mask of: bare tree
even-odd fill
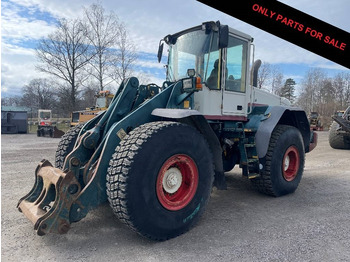
[[[258,78],[257,83],[259,89],[266,87],[268,84],[269,79],[271,75],[271,65],[269,63],[265,62],[263,62],[259,70]]]
[[[284,82],[284,76],[283,74],[278,67],[274,66],[271,71],[271,92],[276,95],[280,95],[281,93],[281,89],[283,88]]]
[[[137,58],[136,48],[134,44],[129,37],[126,28],[124,24],[120,24],[119,29],[119,40],[116,45],[117,53],[117,57],[113,62],[114,68],[114,72],[112,76],[119,85],[125,79],[131,76],[133,72],[133,67],[135,62]]]
[[[104,90],[113,80],[110,76],[112,71],[113,63],[117,56],[117,51],[114,47],[119,40],[120,32],[119,28],[120,26],[119,20],[116,14],[112,12],[106,15],[104,8],[99,4],[91,4],[88,8],[84,8],[84,22],[87,28],[87,36],[89,43],[92,47],[92,51],[94,54],[93,58],[89,62],[91,67],[90,74],[98,81],[100,91]]]
[[[35,111],[39,109],[52,109],[56,106],[57,100],[57,94],[56,89],[52,88],[52,84],[50,80],[41,78],[37,78],[32,80],[26,85],[22,88],[23,94],[21,101],[21,105],[26,106],[30,108]]]
[[[86,86],[79,96],[80,100],[79,103],[79,107],[83,109],[88,108],[95,106],[96,102],[97,94],[98,94],[100,90],[100,86],[97,80],[93,78],[91,78],[87,80]]]
[[[332,83],[334,88],[335,94],[335,98],[337,102],[337,109],[343,109],[347,107],[350,103],[350,73],[348,72],[339,72],[333,79]]]
[[[348,107],[350,104],[350,72],[345,72],[347,73],[344,73],[344,102],[347,103]]]
[[[22,106],[22,97],[20,96],[15,96],[13,97],[1,97],[1,105],[4,106]]]
[[[84,80],[86,76],[83,75],[83,69],[93,56],[89,50],[89,46],[86,37],[87,33],[86,29],[79,19],[68,20],[62,19],[58,25],[57,30],[46,38],[40,41],[36,50],[36,54],[41,64],[37,65],[38,70],[49,74],[65,82],[69,87],[69,106],[68,110],[72,111],[76,109],[76,100],[79,86]]]
[[[331,116],[334,112],[335,111],[337,106],[337,102],[335,99],[335,90],[333,85],[333,81],[329,78],[328,78],[323,81],[320,91],[320,99],[317,104],[317,112],[322,115],[326,115]]]
[[[260,68],[258,76],[258,88],[263,88],[268,90],[274,94],[279,95],[280,95],[281,91],[281,87],[282,89],[285,81],[284,76],[281,70],[278,66],[269,64],[270,63],[264,62]]]
[[[318,103],[318,101],[321,101],[321,95],[322,97],[321,89],[327,76],[323,70],[319,68],[313,68],[308,71],[302,82],[301,88],[302,86],[301,94],[299,98],[298,105],[302,107],[305,111],[309,113],[313,111],[317,111]]]
[[[342,73],[340,73],[336,75],[333,80],[333,85],[335,93],[335,99],[337,100],[338,104],[338,106],[339,108],[336,109],[342,109],[344,106],[344,98],[345,84],[345,80]]]

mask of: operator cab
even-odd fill
[[[167,69],[167,81],[175,82],[187,77],[187,73],[188,69],[195,69],[195,74],[202,79],[203,87],[202,91],[194,93],[194,98],[191,109],[199,110],[207,119],[219,119],[236,120],[245,118],[248,113],[248,107],[250,95],[247,95],[247,85],[249,77],[249,68],[250,46],[253,40],[251,36],[238,31],[227,26],[223,26],[218,22],[206,22],[199,26],[191,28],[173,35],[166,36],[164,40],[169,47],[169,53]],[[161,44],[158,56],[159,61],[163,46]]]

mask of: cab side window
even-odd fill
[[[247,56],[246,58],[248,44],[244,41],[231,36],[229,40],[229,44],[227,48],[227,69],[225,89],[228,91],[242,92],[243,94],[246,90],[245,80],[246,82],[246,76]]]
[[[204,63],[206,66],[207,62],[208,62],[208,71],[207,79],[205,79],[206,84],[209,89],[214,90],[219,90],[220,88],[219,83],[220,65],[219,60],[219,56],[220,52],[218,50],[210,53],[209,57],[209,61],[208,61],[207,60],[207,56],[204,60]]]

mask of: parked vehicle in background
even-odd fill
[[[311,112],[309,116],[310,129],[313,130],[317,131],[321,131],[323,130],[323,126],[321,122],[320,116],[319,116],[318,112]]]
[[[337,111],[337,113],[331,118],[334,120],[331,125],[329,133],[329,143],[332,148],[337,149],[350,149],[350,106],[344,111]]]
[[[80,124],[78,123],[83,123],[93,118],[98,114],[106,110],[110,104],[114,96],[113,94],[106,90],[107,91],[100,91],[96,96],[96,102],[95,106],[94,106],[85,110],[76,111],[71,114],[71,126],[74,126]]]
[[[52,111],[50,110],[39,109],[38,112],[38,123],[37,136],[40,137],[44,137],[61,138],[64,133],[64,132],[58,129],[56,125],[58,124],[52,120]]]

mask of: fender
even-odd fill
[[[215,174],[214,185],[220,190],[225,190],[227,187],[224,174],[221,145],[218,138],[205,118],[198,110],[182,109],[157,108],[152,111],[152,115],[164,118],[173,119],[177,120],[179,122],[193,126],[195,128],[204,136],[208,143],[211,151],[213,155],[214,168]]]
[[[155,116],[167,118],[172,119],[180,119],[192,116],[198,115],[202,115],[199,111],[195,110],[187,109],[181,109],[163,108],[157,108],[153,110],[151,114]]]
[[[299,108],[295,107],[271,106],[267,108],[265,114],[265,118],[263,118],[255,136],[257,151],[259,158],[264,158],[267,152],[271,135],[273,131],[277,124],[291,125],[299,129],[303,138],[304,148],[306,153],[310,151],[310,140],[311,136],[309,123],[305,111]]]

